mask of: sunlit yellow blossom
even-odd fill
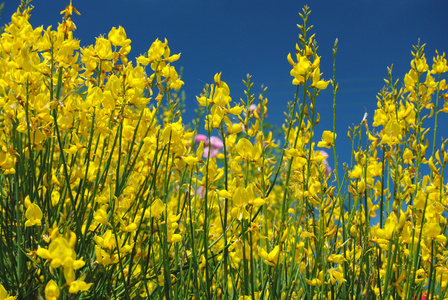
[[[238,141],[238,142],[236,146],[236,149],[238,153],[243,159],[256,160],[260,158],[261,152],[261,148],[259,144],[253,145],[252,144],[249,140],[243,138]]]
[[[291,70],[290,75],[294,77],[293,81],[291,82],[295,85],[299,85],[304,83],[306,79],[310,76],[310,70],[312,65],[311,63],[306,56],[303,56],[298,53],[297,54],[297,63],[294,62],[291,57],[291,54],[288,54],[288,61],[293,65],[293,69]]]
[[[446,72],[448,72],[448,68],[447,61],[445,57],[445,53],[444,52],[442,56],[440,56],[436,49],[436,57],[433,58],[434,63],[433,64],[431,72],[433,74],[442,74]]]
[[[131,40],[127,38],[126,32],[122,26],[117,27],[119,28],[113,27],[108,34],[108,38],[112,45],[118,47],[124,47],[128,46],[131,42]]]
[[[320,77],[322,74],[320,73],[320,69],[318,66],[312,73],[312,79],[313,83],[312,83],[311,87],[315,87],[318,89],[326,89],[329,83],[329,81],[325,81],[320,79]]]
[[[319,142],[317,146],[317,147],[321,147],[330,148],[334,143],[337,134],[330,131],[324,131],[322,135],[322,141]]]

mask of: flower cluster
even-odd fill
[[[184,83],[175,66],[180,54],[172,54],[167,40],[155,40],[145,54],[130,61],[131,41],[122,27],[112,28],[107,36],[99,36],[93,45],[81,48],[74,34],[76,27],[71,15],[79,13],[70,3],[63,12],[63,22],[56,28],[33,28],[29,22],[31,10],[24,1],[11,19],[0,39],[0,202],[1,252],[0,299],[66,299],[76,297],[94,299],[292,299],[404,298],[409,299],[445,299],[448,283],[446,211],[448,204],[447,184],[444,172],[448,157],[444,142],[437,144],[437,125],[443,113],[448,112],[446,74],[448,70],[445,54],[436,53],[431,67],[427,64],[423,44],[414,48],[410,71],[405,76],[401,87],[393,80],[391,67],[385,88],[378,95],[378,106],[370,127],[366,118],[348,134],[353,150],[351,164],[338,168],[335,129],[324,128],[322,138],[314,135],[320,120],[318,96],[331,84],[335,100],[338,87],[336,79],[324,80],[320,71],[321,62],[315,37],[307,26],[310,10],[304,7],[295,57],[287,55],[296,96],[288,106],[279,141],[266,124],[268,101],[263,88],[258,98],[253,95],[251,77],[244,79],[245,98],[236,103],[232,99],[230,89],[219,72],[196,100],[206,115],[192,129],[182,121],[177,93]],[[197,134],[201,123],[207,134]],[[428,122],[434,122],[431,138]]]

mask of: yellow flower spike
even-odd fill
[[[307,78],[308,78],[309,74],[308,74],[311,68],[311,63],[306,56],[301,56],[298,52],[297,55],[297,62],[298,63],[294,64],[292,71],[291,69],[290,74],[294,78],[292,82],[293,85],[299,85],[304,83]]]
[[[429,68],[426,62],[426,59],[424,53],[421,58],[417,57],[413,60],[411,62],[411,68],[421,74],[427,71],[428,71]]]
[[[45,299],[48,300],[57,300],[60,294],[60,290],[58,286],[54,280],[50,280],[46,285],[45,288]],[[0,298],[1,300],[1,296]]]
[[[181,54],[174,55],[170,57],[170,50],[168,46],[168,42],[166,38],[165,37],[165,41],[163,43],[158,39],[155,40],[148,51],[148,58],[151,63],[162,60],[162,56],[163,56],[163,60],[169,62],[173,62],[179,59],[180,55]]]
[[[448,68],[447,61],[445,57],[445,53],[444,52],[442,56],[440,56],[437,50],[436,51],[436,57],[433,58],[433,64],[431,72],[433,74],[442,74],[446,72],[448,72]]]

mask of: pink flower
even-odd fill
[[[255,104],[251,104],[249,107],[249,114],[252,115],[253,115],[255,111],[260,115],[261,114],[261,110],[257,107],[259,106]],[[264,117],[266,118],[268,116],[266,110],[264,113]],[[245,112],[244,115],[246,115]]]
[[[253,112],[257,110],[258,114],[260,111],[258,110],[258,106],[255,104],[251,104],[249,108],[250,110],[251,115]]]
[[[212,158],[216,156],[219,152],[219,150],[223,148],[223,141],[219,138],[214,136],[210,137],[210,141],[209,142],[207,136],[202,134],[198,134],[195,138],[195,142],[204,142],[204,146],[203,157],[207,158],[210,150],[210,157]]]
[[[213,136],[211,136],[210,141],[210,145],[211,145],[213,149],[218,149],[218,150],[222,148],[223,148],[223,142],[220,138]]]
[[[197,136],[196,134],[195,141],[195,142],[199,142],[203,141],[206,142],[207,140],[207,136],[206,136],[202,134],[198,134]]]
[[[329,156],[327,152],[323,150],[319,150],[319,151],[324,158],[323,163],[324,164],[326,168],[325,175],[328,176],[331,172],[332,171],[326,158]]]

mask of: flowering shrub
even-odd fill
[[[353,297],[388,299],[446,299],[448,278],[446,224],[447,188],[443,174],[448,158],[444,142],[438,147],[428,142],[428,133],[436,142],[438,114],[448,112],[447,84],[443,76],[448,70],[445,55],[436,54],[431,69],[426,61],[423,44],[414,48],[410,69],[400,87],[389,69],[386,86],[378,95],[378,106],[371,126],[365,118],[360,125],[350,129],[349,138],[352,142],[352,163],[340,171],[335,148],[336,131],[324,131],[321,139],[313,135],[320,118],[316,109],[320,92],[331,84],[335,100],[338,88],[335,77],[330,81],[322,78],[315,36],[309,34],[309,9],[304,7],[296,53],[287,57],[296,90],[294,100],[287,108],[283,142],[277,143],[266,129],[268,102],[263,93],[256,99],[251,93],[250,75],[245,81],[247,98],[235,103],[230,96],[230,89],[219,72],[196,100],[205,110],[205,136],[186,127],[177,111],[176,91],[184,85],[173,64],[181,57],[171,52],[167,41],[156,40],[134,63],[127,59],[132,44],[122,27],[112,28],[107,37],[98,37],[95,44],[81,49],[73,34],[76,27],[72,19],[73,13],[80,13],[70,4],[63,12],[63,22],[55,29],[32,28],[29,22],[31,9],[23,2],[1,36],[0,59],[0,226],[0,299],[75,299],[297,299],[346,299]],[[327,161],[328,153],[316,147],[331,149],[336,163],[332,171]],[[337,42],[332,52],[336,60]]]

